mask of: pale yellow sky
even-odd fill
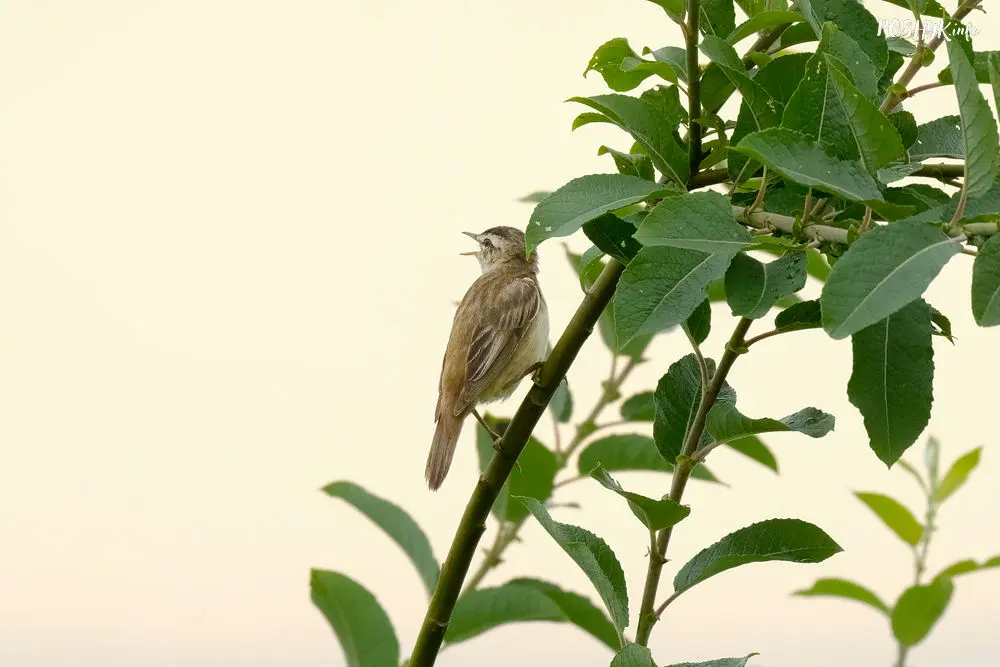
[[[487,3],[150,1],[0,1],[0,453],[0,664],[15,667],[344,665],[339,646],[307,595],[308,568],[317,566],[346,572],[377,594],[396,625],[405,652],[411,647],[425,604],[419,581],[397,549],[353,510],[318,493],[329,480],[351,479],[405,506],[426,530],[441,558],[476,476],[470,428],[442,492],[428,493],[422,478],[440,363],[453,305],[477,273],[460,230],[524,224],[531,209],[515,198],[613,165],[595,152],[601,142],[628,147],[622,136],[597,125],[570,134],[570,95],[604,93],[602,81],[579,76],[597,44],[624,35],[637,47],[676,42],[675,31],[652,3],[603,0]],[[770,438],[784,472],[778,477],[728,451],[712,455],[711,466],[732,488],[693,485],[685,500],[695,508],[670,547],[678,562],[737,527],[771,516],[795,516],[818,523],[848,550],[819,566],[768,563],[721,575],[678,600],[651,645],[662,663],[761,652],[761,667],[882,667],[892,660],[888,628],[873,612],[850,604],[788,597],[818,576],[854,576],[890,600],[908,580],[909,554],[850,496],[850,489],[884,490],[912,503],[917,499],[901,471],[887,471],[868,449],[859,416],[845,398],[850,346],[809,331],[760,348],[739,363],[732,377],[746,414],[781,416],[810,403],[838,416],[837,430],[821,442],[792,436]],[[974,327],[968,305],[970,258],[961,255],[947,268],[927,297],[952,318],[959,345],[936,344],[938,380],[931,430],[942,437],[947,458],[986,444],[981,470],[944,510],[931,567],[1000,553],[996,484],[1000,469],[989,411],[997,333]],[[914,655],[914,664],[987,667],[999,652],[1000,574],[962,578],[947,617]],[[567,625],[510,626],[445,652],[440,665],[607,664],[609,656],[597,643]],[[645,537],[622,506],[596,485],[578,484],[564,494],[591,511],[559,510],[556,518],[580,523],[609,540],[622,561],[636,603],[645,566]],[[489,584],[526,574],[548,578],[596,598],[565,556],[533,523]],[[541,247],[542,276],[555,332],[561,331],[581,295],[556,242]],[[600,341],[588,342],[570,376],[577,405],[591,405],[608,360]],[[647,389],[687,346],[674,334],[660,338],[628,389]],[[954,111],[950,90],[926,92],[914,111],[920,121]],[[663,476],[621,475],[631,488],[654,495],[666,488]],[[726,311],[722,307],[708,349],[719,350]]]

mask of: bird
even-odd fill
[[[548,353],[549,320],[547,307],[538,282],[538,260],[536,251],[527,256],[524,233],[513,227],[497,226],[480,233],[462,232],[478,243],[480,249],[460,254],[476,256],[483,272],[470,287],[457,308],[442,364],[435,415],[436,426],[425,469],[425,477],[430,490],[437,490],[447,475],[464,422],[471,412],[497,442],[498,436],[477,411],[477,405],[504,399],[510,396],[523,378],[539,369]]]

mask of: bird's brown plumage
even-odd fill
[[[525,260],[523,234],[511,228],[497,228],[482,235],[502,230],[513,237],[512,243],[519,244],[520,252],[500,259],[473,283],[457,309],[442,366],[435,417],[437,424],[425,472],[429,488],[437,489],[447,474],[464,420],[478,404],[504,398],[514,391],[519,381],[535,364],[544,359],[548,335],[547,310],[537,280],[537,265],[533,258]]]

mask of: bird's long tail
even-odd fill
[[[464,415],[454,416],[445,412],[439,416],[425,470],[425,477],[430,490],[437,490],[441,485],[449,470],[464,421]]]

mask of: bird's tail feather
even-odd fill
[[[432,442],[425,470],[425,477],[430,490],[437,490],[441,485],[450,467],[464,420],[464,416],[454,416],[446,413],[440,415]]]

